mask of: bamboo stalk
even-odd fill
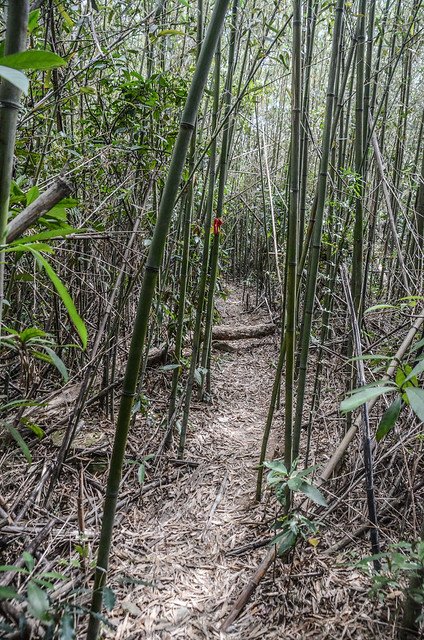
[[[2,327],[4,296],[5,256],[4,247],[7,243],[7,227],[9,211],[10,189],[12,178],[15,143],[18,114],[20,106],[21,90],[4,79],[2,79],[0,86],[0,336]],[[9,3],[7,14],[5,47],[4,54],[9,55],[21,52],[26,48],[29,7],[29,0],[15,0]]]
[[[301,333],[301,349],[296,404],[296,417],[293,438],[293,457],[297,458],[299,453],[300,435],[305,393],[307,367],[317,278],[322,236],[322,229],[327,188],[328,172],[335,93],[337,74],[339,67],[340,42],[344,13],[344,0],[338,0],[335,12],[331,58],[327,89],[326,108],[323,133],[322,148],[317,188],[317,200],[312,244],[309,261],[307,288],[305,296],[304,312]]]
[[[100,539],[87,635],[87,640],[95,640],[98,635],[100,623],[98,615],[102,609],[103,590],[106,580],[116,510],[116,506],[122,474],[122,469],[133,403],[147,330],[150,310],[157,278],[163,255],[166,239],[191,137],[214,53],[222,30],[229,0],[216,0],[213,12],[194,74],[186,102],[165,185],[145,269],[126,369],[107,484]]]
[[[301,63],[302,19],[302,1],[294,0],[293,7],[292,72],[291,140],[290,175],[290,203],[288,219],[287,242],[287,272],[286,333],[285,338],[286,344],[285,399],[285,411],[284,456],[286,467],[290,469],[293,458],[293,432],[294,398],[295,354],[296,330],[297,285],[297,263],[299,208],[300,148],[301,100]]]

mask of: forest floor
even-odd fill
[[[149,640],[233,638],[237,640],[274,639],[302,640],[396,638],[397,611],[403,594],[394,586],[384,602],[369,599],[370,578],[353,566],[356,559],[370,554],[368,541],[360,537],[341,551],[329,553],[329,548],[364,522],[365,490],[357,473],[360,457],[354,449],[351,466],[343,469],[340,480],[324,487],[328,499],[340,495],[329,515],[318,513],[323,524],[314,544],[301,543],[285,564],[279,559],[269,570],[239,618],[224,635],[219,628],[267,552],[278,505],[267,489],[262,504],[255,503],[256,470],[280,340],[277,333],[268,337],[228,342],[226,351],[214,349],[211,404],[193,401],[184,464],[178,462],[174,451],[165,453],[156,463],[146,462],[146,477],[141,485],[137,476],[141,460],[156,451],[163,436],[163,418],[166,412],[170,374],[159,367],[148,370],[144,386],[149,402],[146,416],[139,414],[130,432],[108,580],[117,602],[107,616],[112,626],[105,628],[105,637],[121,640]],[[2,533],[10,540],[2,562],[12,565],[23,549],[30,548],[43,570],[63,570],[71,579],[50,596],[83,607],[89,604],[92,575],[108,459],[115,425],[98,408],[89,410],[76,441],[49,509],[45,509],[35,488],[47,461],[55,456],[54,436],[32,446],[33,462],[29,469],[18,452],[9,449],[2,458],[3,504],[12,516]],[[333,393],[334,402],[320,407],[313,443],[314,463],[324,463],[338,444],[342,431],[336,400],[340,395],[337,372],[328,367],[329,377],[322,384]],[[222,324],[236,326],[270,322],[266,306],[247,313],[239,290],[233,285],[227,299],[217,302]],[[284,416],[282,410],[276,412],[267,458],[282,457],[277,445],[282,442]],[[55,434],[54,421],[50,414],[44,427]],[[63,408],[56,411],[57,422],[63,424]],[[78,629],[77,638],[84,638],[84,627]],[[17,517],[19,503],[27,505]],[[313,506],[307,516],[315,518]]]
[[[262,434],[267,414],[278,349],[278,339],[276,335],[267,338],[246,340],[229,343],[229,353],[215,351],[212,386],[213,400],[211,406],[195,402],[192,410],[185,459],[197,464],[150,494],[143,504],[135,504],[122,520],[115,540],[113,568],[110,575],[111,586],[119,592],[119,607],[112,613],[118,624],[117,638],[160,640],[175,638],[199,640],[228,637],[220,631],[220,626],[267,551],[267,546],[232,555],[242,547],[272,537],[270,529],[276,514],[274,502],[266,492],[264,504],[255,504],[256,468]],[[369,579],[353,567],[350,555],[327,557],[321,549],[334,542],[334,531],[327,544],[323,535],[316,549],[308,544],[295,553],[289,565],[280,563],[271,568],[237,622],[229,629],[228,638],[248,640],[259,638],[315,639],[354,638],[395,638],[391,609],[401,594],[394,591],[389,606],[379,607],[368,599]],[[246,313],[239,290],[233,289],[228,299],[218,304],[222,324],[235,326],[270,322],[265,308]],[[277,411],[273,435],[268,452],[268,459],[280,455],[275,445],[283,431],[282,415]],[[347,520],[336,525],[343,535],[349,527]],[[370,554],[367,543],[363,540],[364,555]],[[124,575],[129,581],[124,589],[121,580]]]

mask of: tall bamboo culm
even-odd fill
[[[340,40],[342,29],[344,10],[344,0],[338,0],[335,11],[335,17],[330,65],[327,89],[326,105],[321,156],[317,188],[317,202],[311,249],[309,259],[308,276],[301,335],[301,350],[296,405],[296,416],[293,440],[293,457],[297,458],[299,453],[300,435],[305,393],[306,377],[314,303],[321,243],[322,229],[327,188],[332,123],[334,108],[336,79],[339,68]]]
[[[98,635],[100,623],[99,614],[102,608],[103,590],[106,580],[116,508],[132,408],[147,330],[150,311],[157,278],[162,260],[166,239],[192,133],[195,126],[197,115],[213,57],[223,26],[229,0],[216,0],[211,19],[194,74],[184,110],[160,204],[158,215],[146,264],[126,368],[106,491],[99,546],[87,635],[87,640],[95,640]]]
[[[13,162],[18,114],[20,106],[21,90],[2,78],[0,86],[0,335],[3,317],[4,295],[5,258],[4,245],[6,245],[10,192],[13,168]],[[26,49],[29,8],[29,0],[11,0],[8,6],[4,55],[16,54]]]
[[[295,350],[296,334],[297,278],[297,256],[299,213],[300,144],[301,106],[301,59],[302,37],[302,1],[294,0],[293,5],[292,73],[291,142],[290,173],[290,202],[288,220],[287,245],[287,274],[286,281],[287,285],[286,304],[286,364],[285,387],[285,424],[284,457],[287,468],[291,468],[292,460],[292,448],[294,397]]]

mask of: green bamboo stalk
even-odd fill
[[[157,278],[162,260],[166,239],[191,137],[214,53],[222,30],[229,0],[216,0],[213,12],[190,87],[161,200],[157,219],[145,269],[126,369],[107,484],[98,554],[87,635],[87,640],[97,639],[100,623],[99,614],[102,608],[103,590],[106,579],[119,489],[133,402],[147,330],[150,311]]]
[[[311,74],[313,50],[315,39],[315,32],[318,12],[320,3],[319,0],[308,0],[307,29],[307,35],[306,52],[304,64],[304,83],[302,113],[301,144],[301,171],[300,194],[300,212],[299,235],[299,252],[301,254],[306,213],[306,200],[308,176],[308,163],[309,139],[308,130]]]
[[[361,299],[363,275],[363,218],[364,174],[363,160],[364,140],[364,82],[365,60],[365,33],[367,0],[360,0],[357,28],[356,84],[355,123],[355,171],[357,175],[357,194],[355,200],[355,213],[352,266],[351,288],[355,311],[360,325],[361,322]]]
[[[288,219],[287,242],[287,258],[286,331],[285,411],[284,457],[287,468],[291,468],[292,460],[292,440],[294,400],[295,354],[296,328],[297,286],[297,259],[299,212],[300,144],[301,109],[301,59],[302,37],[302,2],[298,0],[293,0],[292,47],[291,116],[291,145],[290,168],[290,203]]]
[[[313,238],[309,260],[308,276],[301,335],[301,350],[296,405],[296,416],[293,437],[293,458],[297,458],[299,453],[300,434],[305,394],[306,378],[313,313],[319,261],[323,221],[327,187],[333,114],[337,73],[339,68],[340,42],[344,13],[344,0],[338,0],[335,10],[335,17],[333,33],[332,48],[327,89],[325,117],[324,122],[321,156],[317,188],[317,202]]]
[[[187,427],[194,380],[200,347],[201,337],[201,325],[203,313],[209,261],[209,251],[215,182],[216,164],[216,154],[217,142],[216,137],[212,143],[211,150],[209,175],[208,196],[206,206],[206,212],[204,224],[204,240],[203,244],[201,272],[198,289],[196,314],[193,341],[191,360],[184,400],[183,419],[181,424],[186,425],[185,432]],[[220,43],[218,43],[215,54],[214,83],[214,95],[212,119],[212,131],[216,129],[219,107],[220,71],[221,58],[220,47]],[[170,418],[172,421],[173,417],[171,414]],[[171,438],[171,434],[167,437]]]
[[[215,217],[220,219],[222,215],[224,202],[224,193],[227,174],[231,122],[230,117],[234,68],[237,17],[238,9],[238,0],[233,0],[230,44],[228,58],[228,69],[224,94],[224,112],[225,124],[223,132],[219,165],[219,175],[216,211]],[[214,299],[217,277],[220,236],[219,232],[214,235],[211,249],[210,264],[210,277],[206,311],[205,325],[201,365],[202,370],[208,369],[208,378],[210,378],[210,372],[207,366],[209,359],[209,353],[211,346],[211,339],[213,319]],[[187,425],[183,423],[180,445],[180,453],[184,449],[185,433]],[[205,376],[202,376],[202,383],[199,390],[199,397],[203,396]]]
[[[192,212],[194,199],[194,179],[191,179],[187,186],[187,196],[185,201],[184,214],[182,223],[183,229],[183,248],[181,266],[179,294],[177,324],[175,343],[175,362],[178,366],[173,370],[172,385],[168,413],[168,431],[165,446],[170,446],[172,439],[172,422],[174,418],[178,388],[181,371],[181,362],[182,348],[184,333],[184,323],[189,266]],[[197,60],[200,54],[203,31],[203,0],[198,0],[197,7]],[[193,172],[195,161],[196,134],[196,129],[191,138],[188,166],[190,176]]]
[[[4,299],[5,256],[4,247],[7,241],[7,228],[9,209],[10,189],[12,178],[15,143],[18,113],[20,106],[21,90],[4,79],[2,79],[0,86],[0,249],[0,336],[2,324]],[[8,55],[21,52],[26,48],[29,5],[29,0],[15,0],[9,3],[7,17],[5,47],[4,54]]]

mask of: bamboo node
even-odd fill
[[[18,102],[2,99],[4,100],[0,100],[0,108],[4,108],[17,110],[19,111],[21,107],[21,106]]]

